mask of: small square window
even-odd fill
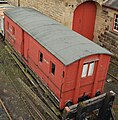
[[[64,79],[65,74],[64,70],[62,76]]]
[[[55,64],[53,62],[51,65],[51,72],[54,76],[55,74]]]
[[[9,27],[9,22],[7,22],[7,30],[9,30],[10,26]]]
[[[15,35],[15,29],[12,25],[12,34]]]
[[[43,53],[40,52],[40,62],[43,62]]]
[[[118,32],[118,14],[115,14],[114,21],[113,30],[117,32]]]

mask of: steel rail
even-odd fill
[[[110,63],[118,67],[118,63],[113,62],[113,60],[111,60]]]
[[[114,80],[118,81],[118,77],[117,79],[115,76],[108,72],[107,74],[113,78]]]
[[[7,115],[9,119],[10,120],[12,120],[12,118],[4,104],[2,100],[0,98],[0,102]]]
[[[29,109],[27,104],[26,101],[24,101],[24,99],[21,97],[20,91],[17,89],[17,87],[15,86],[14,81],[7,75],[8,80],[10,80],[11,81],[11,83],[15,89],[16,90],[22,101],[26,105],[26,107],[33,119],[36,120],[36,117],[32,114],[31,110]],[[11,116],[9,114],[1,99],[0,99],[0,102],[3,107],[7,115],[8,115],[9,118],[9,120],[12,120]],[[5,67],[1,66],[4,72],[5,71]],[[44,120],[44,119],[42,119],[41,115],[38,114],[39,117],[40,117],[41,120]],[[0,54],[3,53],[4,50],[2,52],[0,52]],[[35,109],[32,110],[37,111]],[[4,60],[6,60],[5,58]],[[5,61],[4,61],[5,62]],[[15,62],[14,62],[15,63]],[[13,65],[13,64],[12,64]],[[15,65],[15,64],[14,65]]]
[[[115,80],[118,81],[118,78],[108,71],[108,73],[107,74]],[[116,67],[118,67],[118,63],[117,65],[115,62],[114,63],[112,59],[110,62],[110,65],[112,65]],[[115,67],[114,69],[116,69]]]
[[[33,104],[32,100],[26,94],[22,93],[22,94],[25,97],[25,99],[28,103],[33,109],[37,115],[39,116],[40,120],[46,120],[40,111],[36,108],[36,106]],[[26,103],[27,104],[27,103]],[[30,111],[31,112],[31,111]],[[32,113],[31,113],[32,114]]]

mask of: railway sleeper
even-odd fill
[[[5,106],[3,101],[0,99],[0,103],[2,106],[9,119],[10,120],[12,120],[12,118],[10,114]]]
[[[47,116],[51,119],[54,120],[52,119],[56,119],[58,118],[54,117],[53,113],[48,109],[47,108],[47,107],[40,98],[36,96],[37,95],[33,93],[35,92],[32,92],[26,84],[24,84],[24,81],[23,83],[20,79],[19,81],[21,85],[22,83],[22,85],[25,89],[24,93],[21,94],[25,97],[24,98],[28,103],[35,111],[42,119],[43,117],[43,120],[46,120]],[[42,111],[39,110],[40,108],[41,110]],[[30,95],[29,93],[30,90]],[[53,117],[55,118],[52,118]]]

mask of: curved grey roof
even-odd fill
[[[48,17],[33,9],[29,8],[15,8],[5,11],[5,14],[17,24],[21,27],[29,34],[38,42],[51,53],[63,63],[63,64],[68,65],[82,58],[86,57],[90,55],[97,54],[108,54],[110,55],[111,53],[105,49],[104,49],[91,41],[87,39],[79,34],[74,32],[75,31],[70,30],[54,20]]]

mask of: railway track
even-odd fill
[[[40,120],[38,119],[42,120],[46,120],[40,112],[36,107],[32,101],[31,102],[31,98],[28,97],[25,93],[21,93],[21,91],[16,87],[15,83],[16,82],[11,79],[9,78],[11,77],[7,76],[8,80],[11,81],[12,85],[13,85],[17,92],[20,97],[20,98],[24,104],[27,108],[27,109],[31,116],[34,120]],[[0,102],[6,113],[9,119],[9,120],[13,120],[12,119],[7,109],[1,99],[0,98]],[[6,71],[7,74],[7,72],[5,69],[7,68],[2,67],[3,71]],[[15,65],[17,64],[12,64],[12,66]]]
[[[118,78],[113,75],[112,74],[108,72],[108,75],[115,80],[118,81]]]
[[[22,93],[22,96],[23,96],[23,100],[28,110],[34,120],[37,120],[40,119],[40,120],[46,120],[46,119],[32,101],[25,93]],[[30,106],[34,110],[34,112],[33,111],[31,111],[31,109],[28,106]],[[37,118],[36,115],[37,115]],[[34,112],[35,112],[35,113]],[[38,118],[38,119],[37,119]]]
[[[2,110],[6,113],[8,120],[12,120],[12,118],[9,112],[4,104],[4,103],[0,98],[0,105],[2,108],[0,109],[4,109]]]
[[[113,62],[115,61],[111,60],[108,72],[108,77],[109,75],[111,79],[118,81],[118,66],[117,61]]]

